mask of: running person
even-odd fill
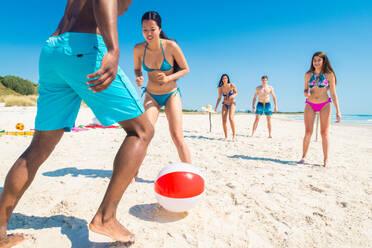
[[[304,113],[305,135],[303,141],[303,150],[302,159],[298,162],[301,164],[305,163],[305,159],[307,154],[312,134],[316,112],[319,112],[320,120],[320,126],[324,159],[323,167],[326,167],[328,160],[328,153],[329,145],[328,132],[330,124],[331,114],[331,105],[332,99],[336,110],[337,123],[341,121],[341,116],[336,89],[337,79],[329,60],[327,56],[324,52],[316,52],[312,57],[310,69],[305,75],[305,83],[304,96],[307,97],[305,107]],[[328,89],[330,91],[331,99],[328,95]]]
[[[277,100],[272,86],[268,85],[268,77],[264,75],[264,76],[261,77],[262,85],[256,87],[255,93],[252,104],[252,111],[255,112],[256,116],[253,126],[252,131],[252,136],[253,136],[256,130],[261,115],[265,114],[266,116],[269,135],[269,138],[272,138],[271,131],[271,117],[272,113],[270,99],[270,94],[272,97],[275,105],[274,110],[275,114],[277,111]],[[256,107],[255,107],[256,97],[258,97],[257,109]]]
[[[185,143],[183,134],[182,111],[182,104],[180,95],[180,91],[177,85],[176,80],[184,76],[189,73],[189,68],[186,60],[180,48],[175,41],[169,40],[161,29],[161,17],[156,11],[151,11],[145,13],[142,17],[142,31],[145,41],[136,45],[133,52],[136,80],[137,86],[142,86],[144,80],[142,72],[142,68],[147,71],[148,81],[146,88],[144,89],[145,95],[144,105],[146,110],[145,113],[154,126],[159,116],[160,109],[165,105],[165,111],[169,126],[170,133],[173,141],[177,149],[179,157],[182,162],[191,163],[190,151]]]
[[[220,79],[218,86],[218,97],[216,105],[214,111],[216,112],[219,104],[221,100],[222,95],[224,99],[222,103],[222,122],[225,138],[226,141],[228,137],[227,126],[227,118],[229,114],[229,117],[230,124],[232,131],[233,135],[233,139],[235,142],[236,138],[236,135],[234,118],[236,110],[236,102],[235,98],[238,94],[236,86],[232,83],[231,83],[228,75],[227,74],[223,74]]]
[[[119,16],[125,13],[131,4],[131,0],[68,0],[64,15],[55,33],[46,41],[41,52],[39,63],[39,96],[37,106],[37,115],[35,121],[35,133],[30,145],[14,164],[6,178],[0,200],[0,247],[11,247],[24,240],[24,235],[11,235],[7,236],[6,231],[10,216],[25,191],[31,184],[38,169],[53,151],[65,131],[70,131],[73,126],[79,110],[82,98],[92,110],[100,122],[105,126],[118,122],[123,128],[127,134],[115,158],[112,176],[104,197],[94,217],[89,225],[90,230],[110,237],[115,240],[123,242],[134,241],[134,237],[116,218],[116,210],[124,192],[136,173],[144,158],[149,143],[153,135],[153,128],[151,124],[143,113],[144,109],[134,88],[122,70],[118,67],[119,55],[119,48],[117,28],[116,23]]]

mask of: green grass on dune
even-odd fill
[[[6,87],[0,82],[0,97],[10,95],[15,95],[19,96],[20,94],[16,92],[11,89]]]

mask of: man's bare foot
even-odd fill
[[[135,182],[136,181],[138,177],[136,176],[134,177],[133,178],[131,182],[131,184]]]
[[[232,140],[234,141],[238,141],[237,140],[236,136],[233,136]]]
[[[0,248],[9,248],[14,246],[23,241],[24,241],[25,238],[23,234],[10,234],[5,237],[5,238],[0,240]]]
[[[324,161],[323,167],[327,167],[327,165],[328,161]]]
[[[272,138],[272,136],[270,134],[268,138]]]
[[[300,164],[305,164],[305,158],[303,158],[297,163]]]
[[[107,236],[113,239],[114,240],[121,242],[128,243],[128,242],[133,243],[135,240],[134,234],[133,234],[122,225],[118,222],[116,218],[112,219],[111,220],[104,223],[103,222],[100,217],[102,217],[97,215],[93,218],[93,219],[89,225],[89,229],[94,232]]]
[[[224,141],[227,141],[229,139],[226,137],[225,136]]]
[[[136,181],[138,177],[139,171],[137,171],[131,182],[131,184],[135,182]]]

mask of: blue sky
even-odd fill
[[[225,1],[172,1],[134,0],[127,13],[119,18],[119,38],[121,49],[120,65],[134,83],[132,50],[135,44],[143,41],[140,19],[143,13],[149,10],[157,10],[163,18],[163,30],[168,36],[177,40],[185,55],[190,67],[190,74],[178,81],[181,90],[184,108],[197,109],[208,104],[216,105],[217,91],[216,85],[222,73],[228,73],[238,89],[237,105],[238,109],[250,109],[255,87],[260,84],[260,77],[264,74],[269,75],[269,83],[273,85],[277,95],[280,111],[302,111],[304,107],[303,86],[303,75],[309,67],[312,54],[317,51],[323,51],[327,53],[338,78],[337,90],[342,114],[372,114],[372,104],[367,103],[372,91],[372,78],[369,73],[372,65],[372,1],[346,1],[342,0],[324,1],[275,1],[271,0],[253,1],[231,1],[227,5]],[[66,1],[28,1],[2,1],[0,20],[0,75],[17,75],[37,83],[38,79],[38,58],[43,43],[54,30],[63,14]]]

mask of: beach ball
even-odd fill
[[[22,123],[17,123],[16,125],[16,129],[19,130],[23,130],[24,128],[24,124]]]
[[[190,164],[180,162],[171,164],[163,168],[159,173],[156,179],[154,187],[156,198],[160,205],[166,209],[173,212],[183,212],[192,208],[201,200],[204,190],[205,181],[198,169]]]

